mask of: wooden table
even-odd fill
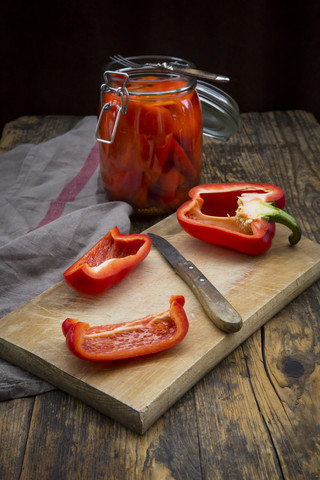
[[[0,402],[0,479],[75,479],[79,480],[112,479],[211,479],[320,479],[320,402],[319,281],[293,301],[239,347],[208,374],[165,414],[142,437],[59,390],[32,397]],[[299,221],[305,236],[320,243],[319,219],[320,189],[320,127],[312,114],[302,111],[244,113],[242,130],[225,144],[206,138],[204,144],[203,182],[228,181],[245,181],[273,183],[281,186],[286,193],[287,209]],[[37,143],[63,133],[74,126],[80,117],[51,117],[23,117],[6,125],[0,144],[1,153],[23,143]],[[132,231],[141,231],[161,219],[132,217]]]

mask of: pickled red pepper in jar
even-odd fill
[[[109,72],[107,85],[102,86],[101,108],[97,130],[97,139],[108,139],[107,143],[100,140],[99,146],[100,156],[100,169],[103,185],[109,200],[121,200],[130,203],[138,214],[159,214],[175,211],[188,197],[188,191],[200,181],[202,157],[202,113],[194,79],[168,74],[147,72],[139,73],[130,73],[124,80],[121,74]]]

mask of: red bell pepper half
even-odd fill
[[[169,309],[161,313],[149,315],[141,319],[122,323],[90,327],[88,323],[81,322],[75,319],[67,318],[62,325],[62,330],[66,338],[66,343],[71,352],[79,358],[96,362],[112,361],[156,353],[167,349],[181,342],[186,335],[189,327],[187,316],[183,307],[186,299],[182,296],[171,296]]]
[[[145,259],[149,252],[151,247],[151,241],[147,234],[136,234],[124,235],[120,233],[118,227],[114,227],[94,246],[90,250],[63,273],[64,279],[72,288],[81,293],[88,294],[98,294],[111,287],[122,280],[126,276],[140,263]]]
[[[216,184],[199,185],[189,191],[190,200],[181,205],[177,211],[177,219],[184,230],[191,235],[206,242],[218,245],[223,245],[247,254],[254,255],[262,254],[270,248],[275,232],[275,222],[281,223],[289,227],[293,231],[288,240],[293,246],[301,239],[301,230],[294,218],[282,210],[285,204],[284,192],[281,188],[270,184],[254,183],[214,183]]]

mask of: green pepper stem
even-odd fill
[[[269,223],[272,222],[280,223],[288,227],[292,232],[289,237],[289,241],[292,246],[298,243],[301,238],[301,230],[296,220],[286,212],[274,206],[274,204],[269,202],[265,202],[260,198],[244,198],[238,197],[238,208],[235,217],[243,229],[247,227],[253,221],[251,220],[262,218]]]
[[[297,244],[301,238],[301,229],[299,225],[295,219],[291,215],[284,211],[276,207],[270,203],[266,203],[267,211],[261,217],[270,222],[274,222],[282,224],[288,227],[292,232],[289,237],[289,241],[291,245]]]

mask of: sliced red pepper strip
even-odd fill
[[[182,184],[185,180],[185,178],[182,173],[181,173],[173,167],[167,172],[163,172],[159,180],[159,189],[162,193],[163,200],[167,201],[174,200],[176,196],[177,191]]]
[[[182,296],[171,296],[169,309],[161,313],[149,315],[143,318],[136,320],[122,323],[90,327],[88,323],[80,322],[75,319],[68,318],[63,322],[62,327],[63,332],[66,338],[66,343],[71,352],[78,357],[82,359],[98,362],[111,361],[152,354],[168,349],[182,341],[186,335],[189,327],[187,316],[183,307],[186,299]]]
[[[126,171],[128,172],[117,173],[108,179],[104,179],[105,183],[108,187],[109,192],[113,199],[119,198],[117,199],[121,200],[126,194],[129,199],[129,193],[127,192],[132,192],[132,198],[134,193],[139,190],[143,176],[143,171]]]
[[[177,211],[177,219],[186,232],[195,237],[209,243],[226,246],[244,253],[252,255],[258,255],[268,250],[271,246],[275,230],[274,222],[283,223],[294,231],[290,238],[290,243],[297,243],[301,236],[301,231],[296,221],[289,215],[281,210],[285,204],[284,192],[281,188],[270,184],[254,183],[221,183],[200,185],[190,190],[189,195],[191,199],[183,204]]]
[[[198,179],[199,181],[200,177],[184,149],[181,146],[178,141],[174,138],[172,138],[170,151],[169,152],[167,161],[169,160],[168,164],[172,163],[177,170],[181,172],[182,174],[188,178],[192,178],[193,180]]]
[[[138,234],[124,235],[120,233],[118,227],[114,227],[94,246],[90,250],[63,273],[64,279],[72,288],[81,293],[88,294],[98,294],[120,282],[126,276],[140,263],[145,259],[149,252],[151,247],[151,241],[147,234]]]

